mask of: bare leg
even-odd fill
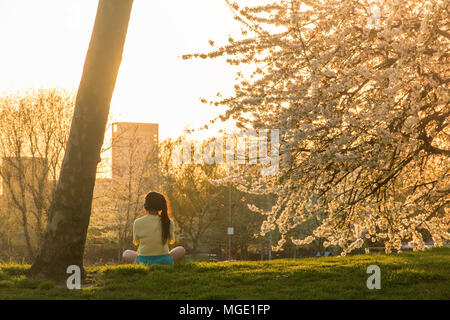
[[[170,251],[169,253],[172,257],[175,263],[179,262],[185,255],[185,251],[184,247],[180,246],[178,246]]]
[[[128,264],[134,264],[138,256],[137,252],[132,250],[125,250],[123,254],[123,261]]]

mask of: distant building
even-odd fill
[[[1,170],[0,178],[1,176],[1,190],[0,194],[9,198],[12,191],[16,196],[27,184],[27,192],[30,186],[31,187],[36,190],[49,186],[48,175],[48,163],[44,158],[34,157],[6,157],[2,159],[0,170]]]
[[[31,217],[38,217],[44,219],[44,203],[41,198],[46,198],[50,196],[51,190],[50,180],[48,178],[48,163],[45,158],[35,157],[6,157],[1,159],[0,170],[1,183],[0,204],[0,222],[9,221],[8,226],[16,225],[22,227],[24,223],[23,216],[26,215],[28,232],[26,233],[21,229],[16,230],[7,238],[11,249],[14,242],[14,251],[26,253],[27,243],[29,241],[33,244],[37,243],[38,239],[38,233],[33,231],[36,227],[36,220]],[[11,215],[17,223],[11,224]],[[22,218],[16,219],[18,212]]]
[[[138,166],[143,164],[146,161],[157,158],[157,149],[159,138],[159,125],[155,123],[116,122],[112,124],[112,180],[122,177],[129,172],[134,163]],[[142,173],[147,175],[147,172]]]

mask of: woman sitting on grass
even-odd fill
[[[173,220],[170,219],[169,205],[164,195],[156,192],[150,192],[145,199],[144,207],[147,214],[144,216],[135,220],[133,228],[133,242],[138,248],[137,252],[132,250],[126,250],[123,254],[124,261],[127,263],[132,263],[149,265],[154,264],[167,264],[172,265],[182,259],[185,254],[185,249],[180,246],[173,249],[169,252],[168,244],[174,244],[174,230],[175,226]]]

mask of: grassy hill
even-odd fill
[[[66,289],[64,285],[41,279],[31,279],[25,276],[29,265],[0,264],[0,299],[450,299],[450,248],[437,248],[419,252],[410,252],[389,255],[381,254],[360,255],[347,257],[330,257],[249,262],[199,262],[168,266],[146,266],[123,265],[93,267],[87,268],[88,275],[82,290],[74,291]],[[368,265],[378,265],[381,269],[381,290],[368,290],[365,282],[369,276],[366,272]]]

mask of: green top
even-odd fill
[[[137,251],[139,256],[151,256],[168,254],[169,252],[168,243],[163,244],[162,241],[161,219],[159,215],[146,215],[146,216],[136,219],[133,228],[133,241],[136,246],[139,246]],[[169,242],[171,245],[175,241],[174,232],[175,226],[173,221],[170,219],[170,231]]]

